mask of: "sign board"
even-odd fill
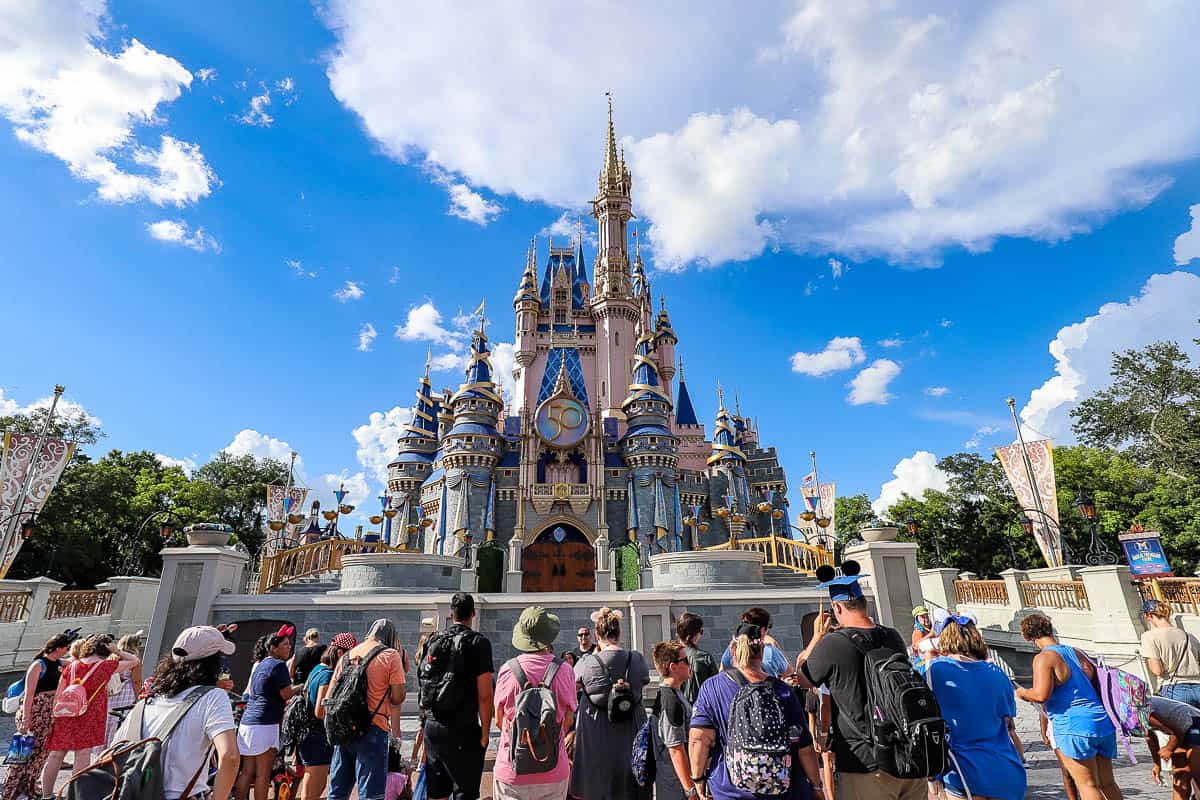
[[[1134,579],[1146,579],[1160,577],[1169,577],[1173,575],[1162,545],[1159,532],[1134,529],[1118,536],[1130,567],[1131,574]]]

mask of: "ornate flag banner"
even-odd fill
[[[4,521],[0,528],[0,534],[3,538],[3,550],[0,562],[0,576],[6,574],[23,543],[18,531],[21,522],[28,518],[25,514],[35,514],[41,511],[75,449],[75,444],[60,438],[47,437],[34,458],[39,434],[6,432],[3,437],[3,446],[0,458],[0,520]],[[28,492],[20,509],[17,507],[26,484],[32,474]]]
[[[1136,579],[1144,579],[1162,577],[1170,577],[1174,574],[1171,569],[1161,542],[1159,531],[1133,530],[1119,534],[1118,538],[1124,551],[1130,567],[1131,576]]]
[[[836,495],[836,484],[832,482],[821,482],[819,493],[819,508],[820,514],[830,518],[830,524],[827,528],[823,529],[816,525],[816,521],[806,521],[798,518],[794,524],[812,539],[816,539],[823,532],[831,546],[836,537],[835,499]],[[804,507],[817,514],[818,508],[818,494],[816,486],[809,485],[800,487],[801,500]]]
[[[1048,566],[1062,566],[1061,537],[1059,527],[1056,487],[1051,444],[1049,440],[1028,441],[1025,445],[1025,454],[1028,460],[1028,467],[1021,454],[1021,445],[1017,443],[997,448],[996,452],[1021,508],[1036,509],[1038,505],[1034,490],[1035,485],[1045,514],[1053,521],[1050,525],[1037,514],[1028,514],[1034,525],[1034,537]],[[1030,469],[1034,483],[1030,482]]]
[[[284,520],[288,512],[285,508],[285,498],[291,499],[288,509],[295,509],[299,514],[305,500],[308,489],[294,486],[290,488],[278,485],[267,485],[267,505],[266,512],[268,520]]]

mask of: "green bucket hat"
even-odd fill
[[[561,625],[558,616],[539,606],[533,606],[523,610],[515,625],[512,636],[512,646],[521,652],[534,652],[542,650],[552,645],[560,630]]]

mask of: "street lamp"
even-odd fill
[[[700,515],[700,506],[696,504],[688,505],[688,514],[684,517],[682,521],[685,526],[691,529],[691,536],[690,549],[694,550],[698,549],[699,539],[698,534],[705,532],[709,529],[710,523],[702,519]]]
[[[1032,538],[1035,530],[1040,525],[1029,515],[1037,515],[1041,520],[1040,527],[1047,529],[1052,528],[1057,533],[1063,564],[1070,564],[1073,558],[1064,533],[1057,521],[1049,514],[1036,508],[1028,507],[1022,507],[1015,514],[1019,521],[1024,532]],[[1015,554],[1009,553],[1015,563]]]
[[[1092,566],[1117,564],[1118,559],[1099,538],[1096,521],[1097,513],[1094,498],[1080,488],[1075,501],[1075,505],[1089,526],[1090,534],[1090,541],[1086,559],[1087,563]]]
[[[174,495],[169,493],[163,497],[162,507],[150,513],[140,524],[133,540],[135,548],[126,561],[123,572],[128,575],[140,575],[143,567],[142,558],[144,549],[142,535],[146,527],[154,520],[159,519],[159,534],[164,546],[169,543],[178,528],[178,524],[173,515]]]

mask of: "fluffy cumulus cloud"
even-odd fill
[[[373,412],[369,414],[368,422],[353,429],[352,434],[357,444],[356,455],[358,462],[373,478],[378,485],[387,486],[387,466],[397,456],[397,444],[403,426],[412,420],[412,412],[410,408],[397,406],[385,412]]]
[[[848,385],[851,390],[846,400],[852,405],[876,404],[885,405],[894,397],[888,390],[891,381],[901,373],[900,365],[889,359],[877,359],[857,374]]]
[[[363,323],[358,334],[358,339],[357,350],[361,352],[370,352],[377,337],[377,332],[372,323]]]
[[[191,475],[196,469],[198,465],[193,457],[177,458],[159,453],[154,453],[155,457],[162,466],[167,468],[174,467],[178,467],[182,469],[185,474]]]
[[[937,467],[937,458],[933,453],[926,451],[916,451],[912,456],[901,459],[893,470],[894,478],[882,484],[879,497],[872,503],[872,509],[877,516],[884,517],[891,506],[898,502],[906,495],[919,498],[929,489],[943,491],[948,488],[948,476]]]
[[[1200,257],[1200,204],[1195,204],[1190,207],[1191,224],[1188,230],[1176,238],[1174,245],[1174,257],[1176,265],[1185,265]]]
[[[834,372],[848,369],[863,362],[866,358],[860,337],[835,337],[828,342],[823,350],[812,353],[800,351],[790,356],[792,372],[813,376],[823,376]]]
[[[320,499],[324,504],[333,492],[342,484],[349,493],[345,501],[361,509],[371,493],[366,474],[362,470],[351,474],[347,469],[337,473],[326,473],[313,476],[308,474],[303,457],[299,454],[295,463],[296,484],[308,487],[310,499]],[[270,458],[288,464],[293,447],[287,442],[256,430],[247,428],[238,432],[222,450],[233,456],[251,455],[257,458]]]
[[[1200,347],[1194,343],[1200,298],[1200,276],[1182,271],[1150,276],[1138,295],[1125,302],[1109,302],[1084,320],[1063,327],[1049,345],[1049,352],[1054,361],[1054,375],[1032,391],[1020,414],[1023,423],[1033,430],[1062,441],[1072,441],[1070,410],[1081,400],[1109,384],[1112,353],[1122,350],[1139,348],[1156,341],[1173,340],[1194,357],[1200,357]]]
[[[932,264],[943,248],[987,249],[999,236],[1063,239],[1120,210],[1143,206],[1167,185],[1166,167],[1200,152],[1200,105],[1183,103],[1200,62],[1191,34],[1200,24],[1200,5],[1182,0],[1167,0],[1153,9],[1113,0],[1090,4],[1017,0],[962,6],[935,0],[880,5],[859,0],[802,0],[793,4],[719,5],[686,15],[659,3],[546,8],[528,2],[483,8],[443,4],[416,15],[367,0],[329,0],[322,12],[336,39],[327,70],[332,91],[390,156],[449,174],[462,186],[575,209],[592,195],[603,145],[602,90],[614,91],[618,130],[634,175],[635,199],[661,267],[752,258],[768,246]],[[578,47],[579,30],[606,47]]]
[[[472,189],[464,183],[450,183],[448,189],[451,203],[447,214],[476,224],[485,227],[501,213],[502,207],[497,203],[484,197],[479,192]]]
[[[211,251],[218,253],[222,251],[216,239],[206,232],[203,227],[192,229],[185,221],[165,219],[147,224],[147,230],[151,237],[160,241],[178,244],[198,252]]]
[[[333,293],[332,297],[340,303],[345,303],[362,299],[365,295],[364,284],[360,282],[347,280],[342,287]]]
[[[0,17],[0,39],[7,43],[0,51],[0,113],[11,122],[18,139],[61,160],[78,179],[95,185],[99,198],[112,202],[149,201],[155,204],[182,206],[209,195],[217,179],[198,146],[164,133],[141,142],[134,129],[164,124],[163,109],[192,84],[193,75],[172,57],[149,48],[134,38],[115,49],[106,49],[103,30],[106,12],[104,0],[57,0],[49,3],[16,3]]]
[[[464,341],[469,335],[466,331],[450,329],[443,326],[443,316],[432,301],[427,301],[421,304],[410,307],[404,323],[396,326],[395,336],[404,341],[426,341],[447,346],[455,350],[461,349]]]
[[[103,428],[103,422],[100,418],[89,411],[80,403],[67,397],[59,398],[55,412],[56,418],[66,419],[70,424],[78,424],[85,423],[97,428]],[[0,386],[0,416],[17,415],[27,415],[39,409],[49,408],[53,401],[52,395],[47,395],[25,404],[5,395],[4,389]]]

